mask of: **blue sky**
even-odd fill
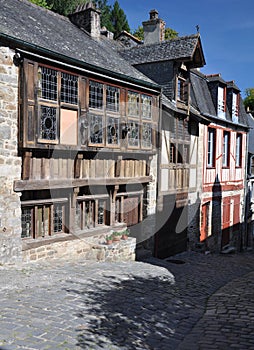
[[[246,88],[254,87],[254,0],[185,0],[177,1],[161,0],[157,1],[149,0],[118,0],[120,6],[126,14],[131,30],[136,29],[144,21],[149,19],[149,11],[154,8],[158,10],[159,17],[166,21],[166,27],[172,28],[178,32],[180,37],[196,33],[196,25],[198,24],[200,28],[201,39],[205,57],[206,65],[201,71],[206,74],[210,74],[221,73],[222,78],[227,81],[234,80],[244,96]],[[110,5],[114,4],[114,0],[107,0]]]

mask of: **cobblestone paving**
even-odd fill
[[[254,252],[229,255],[206,255],[195,253],[183,253],[167,261],[151,258],[144,262],[94,263],[78,260],[66,261],[54,260],[50,262],[27,264],[18,267],[0,267],[0,350],[35,349],[107,349],[139,350],[150,349],[160,350],[221,349],[254,349]]]

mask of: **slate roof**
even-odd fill
[[[217,116],[217,113],[209,89],[208,82],[216,79],[215,77],[208,77],[200,72],[196,70],[191,70],[190,76],[191,86],[191,104],[198,109],[201,114],[211,119],[211,121],[219,122],[220,121],[225,122],[225,120],[228,122],[233,123],[230,115],[228,109],[226,112],[226,119],[221,118]],[[238,124],[242,126],[248,126],[247,114],[246,114],[242,99],[240,97],[239,116],[239,120]],[[219,79],[227,84],[222,78],[217,76],[217,80]],[[231,81],[228,85],[228,87],[232,87]],[[233,86],[236,87],[236,85]]]
[[[191,92],[191,104],[192,104],[202,113],[204,113],[216,116],[216,112],[215,109],[210,92],[208,88],[207,81],[204,75],[192,72],[191,71],[190,78],[192,91]]]
[[[135,47],[128,49],[120,51],[121,55],[133,65],[162,61],[183,59],[188,60],[192,59],[200,39],[199,33],[194,35],[186,36],[164,41],[159,43],[156,43],[148,45],[139,45]]]
[[[19,45],[28,44],[36,51],[43,49],[49,53],[55,53],[65,58],[70,58],[85,63],[106,71],[122,75],[127,79],[133,79],[145,82],[151,84],[155,87],[158,85],[133,67],[118,54],[116,45],[112,44],[112,40],[102,36],[99,40],[92,38],[88,33],[72,24],[68,18],[57,14],[51,11],[35,5],[26,0],[0,0],[0,41],[7,38],[12,42],[16,41],[15,45],[18,45],[17,41],[21,41]]]

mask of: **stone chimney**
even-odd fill
[[[100,11],[94,7],[93,3],[91,2],[90,2],[83,5],[79,5],[74,13],[69,15],[69,17],[70,21],[78,27],[83,29],[89,33],[94,38],[99,38],[101,29],[100,26]]]
[[[150,11],[150,18],[149,20],[142,23],[143,24],[144,34],[144,44],[149,44],[158,43],[164,40],[165,38],[165,22],[161,19],[158,18],[158,10],[154,9]]]

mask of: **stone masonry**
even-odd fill
[[[14,52],[8,48],[4,47],[0,47],[0,185],[0,264],[7,263],[17,263],[21,258],[21,214],[19,194],[13,191],[13,181],[20,179],[21,173],[21,159],[18,155],[18,68],[13,63],[13,58]]]

